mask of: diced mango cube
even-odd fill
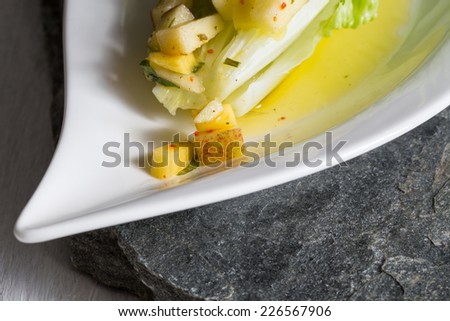
[[[193,148],[192,144],[186,143],[173,144],[167,144],[155,149],[151,157],[150,164],[150,174],[154,177],[160,179],[167,179],[171,178],[175,176],[182,170],[189,166],[194,157]]]
[[[193,54],[183,55],[174,56],[165,54],[160,52],[153,52],[149,54],[148,60],[153,64],[174,72],[183,74],[187,75],[192,73],[196,65],[196,60]]]

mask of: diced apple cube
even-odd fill
[[[217,100],[214,100],[209,103],[195,116],[194,123],[208,123],[215,119],[217,116],[223,112],[224,108],[221,102]]]
[[[259,27],[274,33],[279,33],[284,31],[286,26],[291,20],[309,0],[297,0],[293,1],[279,0],[256,0],[253,5],[250,14],[251,18]]]
[[[163,15],[170,10],[182,4],[189,8],[192,8],[193,2],[193,0],[161,0],[159,4],[152,10],[152,17],[153,25],[156,27],[160,22]]]
[[[177,27],[160,30],[155,33],[162,52],[171,55],[189,54],[191,53],[215,37],[224,27],[224,22],[218,13],[213,15],[209,16],[185,23]]]
[[[185,5],[181,4],[165,13],[161,18],[161,22],[157,25],[156,30],[159,30],[178,26],[184,23],[191,21],[195,19],[194,15],[192,13]]]
[[[237,127],[237,123],[235,115],[231,105],[227,104],[223,104],[223,105],[215,101],[215,103],[211,107],[211,103],[206,106],[203,110],[199,111],[192,111],[195,118],[194,120],[196,127],[199,132],[206,132],[212,130],[216,130],[223,131],[231,129]],[[214,106],[217,103],[220,104],[221,108],[218,108]],[[216,113],[212,112],[216,109]]]
[[[215,131],[212,130],[203,132],[196,132],[194,135],[194,139],[197,144],[195,147],[196,154],[201,165],[206,166],[215,166],[221,163],[229,161],[234,162],[243,158],[242,147],[244,143],[241,128],[234,128],[223,131],[219,130]]]
[[[242,29],[257,28],[275,34],[281,34],[292,19],[309,0],[297,0],[293,1],[281,0],[247,0],[243,1],[237,0],[230,0],[226,1],[222,0],[213,0],[219,4],[217,4],[217,8],[223,8],[220,6],[225,6],[226,2],[230,3],[232,13],[232,17],[234,24],[237,29]],[[219,14],[224,9],[218,9]]]

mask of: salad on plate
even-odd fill
[[[237,120],[259,105],[261,101],[279,85],[291,71],[310,57],[321,39],[332,35],[333,30],[358,27],[375,19],[378,12],[378,0],[166,0],[162,0],[152,9],[151,16],[154,29],[148,40],[149,56],[141,62],[145,77],[154,83],[153,93],[157,99],[174,116],[179,109],[191,110],[196,130],[190,143],[170,143],[154,150],[150,170],[152,176],[163,179],[185,174],[199,166],[210,165],[244,159],[244,139]]]

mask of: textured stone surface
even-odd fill
[[[349,300],[450,300],[450,122],[448,109],[417,129],[395,141],[350,162],[348,167],[336,168],[271,189],[217,204],[76,236],[69,239],[74,265],[106,284],[128,290],[145,299],[246,299]],[[59,10],[53,6],[58,2],[43,1],[45,14],[49,16],[49,52],[55,55],[54,78],[54,129],[57,136],[60,124],[62,87],[61,70],[61,53],[58,44],[58,30],[53,19],[60,19]]]
[[[115,274],[122,268],[127,269],[129,282],[120,286],[157,299],[186,299],[287,300],[450,300],[450,253],[449,249],[450,221],[450,132],[449,109],[438,116],[412,132],[372,152],[350,162],[348,167],[337,167],[318,174],[261,192],[212,205],[161,217],[116,227],[71,238],[71,247],[75,265],[109,284],[115,284]],[[121,255],[110,255],[95,250],[97,241],[109,245]],[[128,267],[117,263],[125,259]],[[97,259],[92,260],[90,254],[93,250]],[[143,293],[140,283],[145,284],[147,289]],[[98,264],[98,256],[106,261]],[[96,242],[90,242],[88,238],[97,238]]]

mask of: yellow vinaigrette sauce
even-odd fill
[[[385,94],[409,74],[412,70],[407,70],[393,78],[390,83],[373,83],[377,88],[359,88],[376,72],[380,75],[380,68],[387,68],[385,65],[404,41],[401,32],[410,18],[410,0],[379,0],[379,14],[376,20],[357,29],[334,31],[331,37],[324,38],[319,44],[314,54],[302,64],[292,71],[284,81],[268,96],[263,100],[260,106],[238,120],[247,141],[254,139],[258,140],[270,131],[277,140],[289,140],[295,143],[312,137],[345,121],[358,113]]]

